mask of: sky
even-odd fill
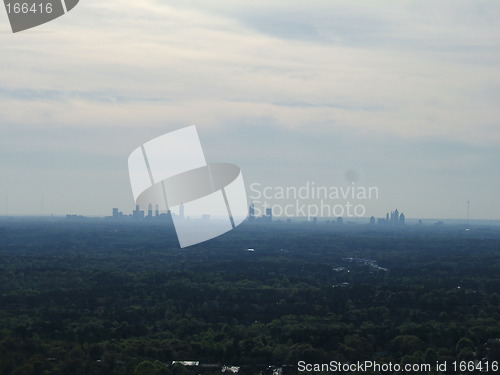
[[[378,198],[355,202],[365,206],[365,216],[384,217],[386,212],[397,208],[410,218],[465,218],[470,200],[470,219],[500,219],[500,2],[478,0],[406,1],[273,0],[245,2],[230,0],[140,0],[82,0],[71,12],[45,25],[12,35],[5,10],[0,12],[0,215],[110,215],[114,206],[129,214],[134,206],[127,166],[128,155],[143,143],[169,132],[195,123],[208,161],[234,163],[241,167],[250,201],[256,198],[248,186],[299,187],[308,183],[328,187],[378,187]],[[345,199],[328,203],[345,204]],[[270,204],[286,204],[271,199]]]

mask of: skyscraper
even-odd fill
[[[140,206],[138,205],[136,205],[136,209],[133,212],[133,217],[137,220],[143,219],[144,217],[144,211],[142,210],[140,210]]]
[[[179,215],[181,219],[184,219],[184,206],[182,202],[179,207]]]

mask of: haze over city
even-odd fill
[[[12,36],[5,11],[0,13],[1,48],[0,75],[0,215],[110,215],[113,206],[131,212],[134,208],[126,161],[131,151],[145,142],[170,131],[196,123],[208,162],[226,161],[240,166],[250,195],[249,185],[258,183],[262,187],[298,187],[313,182],[318,186],[335,187],[361,186],[378,188],[378,198],[365,200],[366,216],[384,217],[387,210],[398,208],[409,218],[465,218],[470,200],[470,219],[499,219],[500,154],[499,99],[500,75],[500,3],[483,1],[316,1],[269,1],[244,4],[232,1],[107,1],[85,0],[69,14],[43,26]]]

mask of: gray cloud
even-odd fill
[[[232,1],[106,1],[86,0],[65,17],[17,36],[1,33],[0,90],[0,172],[7,177],[0,182],[0,197],[8,194],[18,213],[30,213],[34,205],[24,198],[45,191],[48,210],[61,214],[72,212],[106,214],[112,206],[132,206],[125,163],[129,152],[138,145],[161,134],[194,123],[198,125],[210,161],[227,160],[240,165],[250,180],[271,184],[298,184],[309,178],[333,184],[343,180],[346,170],[356,170],[363,182],[380,185],[383,199],[373,203],[373,215],[396,205],[413,216],[461,216],[451,202],[477,196],[477,214],[489,218],[498,217],[493,207],[500,201],[495,188],[500,181],[497,170],[500,138],[498,97],[500,44],[497,18],[500,6],[493,2],[452,1],[385,2],[317,1],[268,1],[243,4]],[[481,189],[469,181],[483,181]],[[423,194],[428,198],[425,206],[420,199]],[[37,179],[38,188],[28,182]]]

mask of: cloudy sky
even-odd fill
[[[203,0],[83,0],[69,13],[51,23],[12,35],[5,10],[0,12],[0,215],[60,214],[109,215],[113,206],[130,213],[134,204],[127,171],[127,159],[130,152],[144,142],[175,129],[196,123],[207,160],[231,162],[241,166],[247,185],[258,182],[263,186],[301,186],[308,181],[323,186],[377,186],[380,199],[366,202],[367,216],[381,217],[396,207],[411,218],[464,218],[469,199],[471,218],[500,219],[500,2],[479,0],[403,1],[269,0],[265,1]]]

